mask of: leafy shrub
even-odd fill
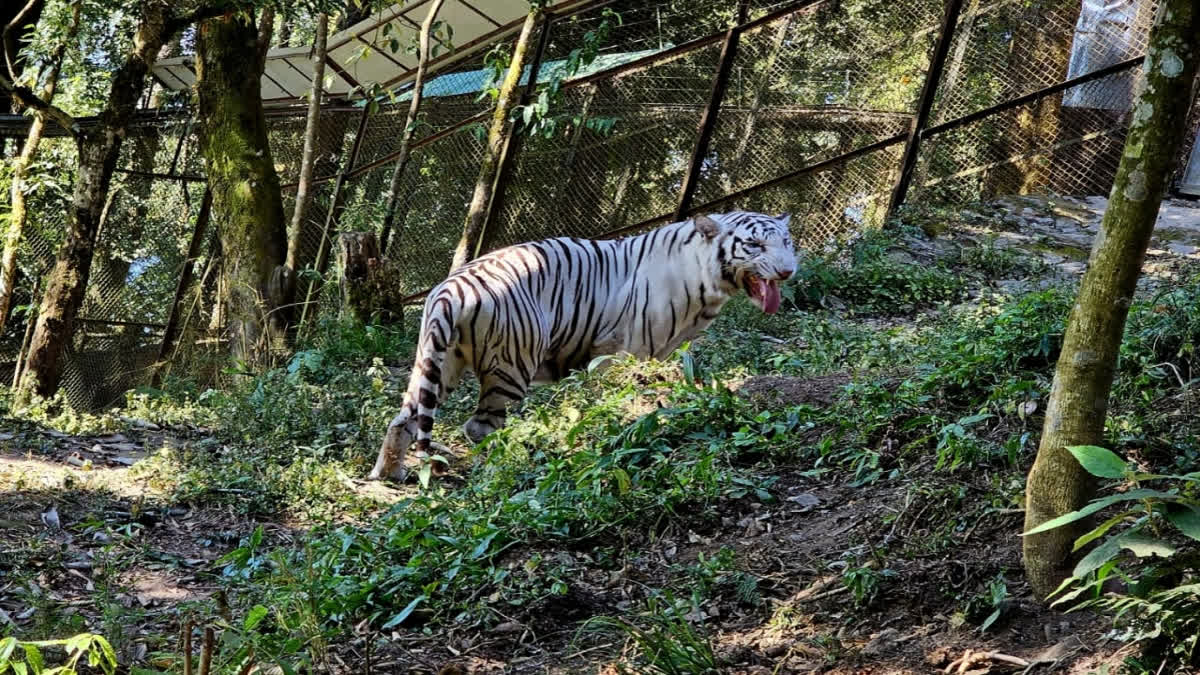
[[[1130,641],[1150,641],[1165,659],[1195,666],[1200,637],[1200,583],[1195,574],[1196,553],[1194,541],[1200,541],[1200,473],[1173,475],[1144,473],[1109,450],[1091,445],[1067,448],[1088,473],[1102,479],[1120,479],[1131,484],[1130,489],[1100,497],[1083,508],[1051,520],[1026,532],[1025,535],[1048,531],[1115,507],[1121,509],[1075,541],[1075,551],[1097,540],[1104,540],[1077,563],[1070,577],[1052,594],[1056,606],[1076,602],[1068,611],[1092,607],[1108,611],[1129,627],[1123,637]],[[1110,582],[1118,578],[1126,583],[1123,590],[1112,590]],[[1161,484],[1163,489],[1140,487],[1146,483]],[[1132,560],[1123,554],[1126,550],[1134,556]]]
[[[228,577],[281,593],[293,592],[285,577],[298,568],[311,571],[310,597],[322,622],[368,621],[388,628],[413,621],[490,620],[489,597],[503,597],[508,605],[528,605],[569,590],[555,563],[528,558],[516,565],[505,553],[516,546],[541,541],[589,541],[607,533],[665,517],[678,519],[715,518],[710,505],[721,499],[770,499],[769,484],[738,467],[738,455],[765,450],[778,430],[777,425],[755,415],[747,403],[718,384],[699,385],[695,379],[655,384],[663,405],[629,420],[620,406],[641,389],[627,379],[639,375],[645,364],[629,360],[617,363],[601,376],[581,373],[570,378],[545,401],[530,400],[519,418],[484,441],[478,448],[483,457],[464,486],[454,490],[440,483],[398,504],[367,526],[329,526],[319,529],[309,545],[272,565],[252,567],[258,556],[247,554],[230,557]],[[581,405],[585,399],[594,403],[590,410]]]
[[[784,288],[784,295],[801,309],[827,305],[834,298],[843,303],[850,312],[860,314],[901,314],[961,298],[965,289],[961,279],[941,266],[919,265],[889,257],[896,240],[887,234],[873,231],[853,243],[846,252],[840,249],[836,254],[817,255],[802,259],[792,280]]]
[[[118,666],[114,649],[104,637],[86,632],[67,639],[32,641],[21,641],[11,636],[0,639],[0,675],[11,672],[17,675],[75,675],[79,672],[78,663],[86,654],[88,666],[110,675],[116,672]],[[47,648],[62,649],[67,657],[62,665],[47,667],[43,653]]]

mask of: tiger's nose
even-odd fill
[[[789,278],[794,273],[790,270],[783,270],[778,273],[780,280],[785,280]]]

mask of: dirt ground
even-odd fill
[[[742,568],[757,578],[758,601],[705,605],[694,619],[714,637],[714,648],[733,673],[928,673],[1087,672],[1122,659],[1118,643],[1105,641],[1106,623],[1092,616],[1049,612],[1032,598],[1021,577],[1018,509],[985,508],[964,531],[938,532],[930,528],[945,521],[930,514],[950,507],[931,478],[926,500],[903,488],[863,488],[782,466],[774,488],[780,499],[771,505],[743,500],[722,502],[718,526],[689,526],[686,518],[639,545],[640,554],[616,573],[597,566],[587,549],[545,551],[574,572],[570,594],[525,612],[526,619],[503,623],[484,633],[446,629],[425,635],[412,631],[394,634],[388,646],[370,655],[371,672],[499,673],[604,672],[622,647],[622,641],[578,633],[581,620],[628,609],[682,565],[691,565],[725,547],[734,550]],[[145,428],[88,438],[29,428],[5,433],[5,451],[0,456],[0,535],[5,559],[33,560],[39,567],[33,589],[0,588],[0,622],[37,621],[38,604],[28,604],[29,597],[45,597],[64,611],[101,620],[95,600],[99,588],[115,594],[146,641],[133,642],[125,658],[139,659],[173,646],[161,636],[175,635],[188,603],[218,592],[215,561],[260,524],[281,545],[304,535],[302,526],[255,522],[230,511],[193,504],[157,507],[155,477],[128,466],[127,458],[143,457],[164,444],[186,444],[199,433]],[[847,561],[898,541],[929,541],[948,537],[949,554],[910,549],[905,557],[890,556],[878,579],[886,600],[859,611],[841,578]],[[761,376],[744,382],[741,391],[762,405],[827,404],[850,379],[844,375],[804,379]],[[985,635],[958,613],[964,591],[1002,574],[1010,594],[1001,620]],[[334,660],[353,673],[368,658],[363,638],[334,649]],[[119,542],[86,524],[97,519],[131,534]],[[109,566],[122,568],[117,579],[108,574]],[[398,498],[403,490],[381,488]]]

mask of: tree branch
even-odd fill
[[[13,29],[19,26],[24,17],[30,13],[34,7],[38,4],[39,0],[29,0],[27,3],[4,28],[2,34],[4,49],[4,55],[9,77],[14,81],[18,80],[18,75],[16,74],[14,64],[10,58],[8,47],[10,39],[10,34]]]
[[[275,10],[271,5],[267,5],[262,10],[259,19],[259,29],[257,41],[257,53],[256,53],[258,68],[260,72],[264,69],[265,59],[271,45],[271,41],[274,28]]]
[[[231,3],[217,2],[211,4],[205,4],[192,11],[170,19],[165,26],[167,38],[194,24],[209,19],[221,16],[235,9]]]
[[[73,137],[77,137],[80,127],[75,118],[61,109],[48,103],[37,96],[30,88],[14,84],[8,77],[0,74],[0,90],[8,91],[23,104],[46,115],[52,119],[68,133]]]

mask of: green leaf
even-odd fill
[[[1096,446],[1084,445],[1067,447],[1068,451],[1077,459],[1086,471],[1095,476],[1105,478],[1119,478],[1123,476],[1128,468],[1126,462],[1117,455],[1109,450]]]
[[[1132,532],[1120,537],[1120,548],[1129,550],[1140,558],[1148,557],[1152,555],[1166,558],[1172,556],[1177,550],[1175,546],[1163,540],[1138,532]]]
[[[617,483],[619,494],[623,495],[629,492],[632,487],[632,481],[630,475],[623,469],[619,467],[615,467],[613,470],[613,475]]]
[[[1152,489],[1137,489],[1096,500],[1082,509],[1058,517],[1045,522],[1031,530],[1025,532],[1020,536],[1026,536],[1047,531],[1089,516],[1113,504],[1123,501],[1131,501],[1145,499],[1175,500],[1181,498],[1177,495]]]
[[[1166,515],[1167,520],[1170,522],[1185,535],[1195,540],[1200,540],[1200,509],[1189,505],[1184,505],[1182,509],[1168,511]]]
[[[1092,584],[1081,584],[1069,592],[1063,595],[1050,604],[1053,607],[1070,602],[1093,587]],[[1063,589],[1080,581],[1074,577],[1069,577],[1063,581],[1059,588],[1046,599],[1052,597]]]
[[[421,602],[428,599],[426,595],[421,595],[412,600],[403,610],[381,627],[382,631],[398,625],[408,618],[408,617]]]
[[[1092,541],[1102,536],[1115,525],[1125,519],[1131,512],[1125,511],[1115,516],[1114,516],[1093,530],[1079,537],[1075,542],[1072,550],[1076,552]]]
[[[97,635],[95,638],[95,644],[99,646],[99,651],[103,658],[102,667],[106,673],[114,673],[118,664],[116,654],[114,649],[107,639],[102,636]]]
[[[1072,574],[1076,578],[1082,578],[1094,571],[1119,554],[1121,547],[1121,540],[1129,534],[1125,534],[1109,539],[1094,549],[1077,564]]]
[[[989,627],[1001,616],[1002,612],[1001,608],[996,608],[984,621],[980,626],[979,631],[982,632],[986,632]]]
[[[484,555],[494,538],[497,536],[498,532],[492,532],[478,543],[470,555],[470,559],[474,560],[478,559]]]
[[[25,660],[33,669],[35,673],[40,673],[44,668],[44,661],[38,648],[34,645],[27,644],[22,645],[25,652]],[[4,660],[0,658],[0,663]]]
[[[602,355],[596,357],[590,361],[587,367],[587,372],[591,373],[602,364],[612,359],[613,355]]]
[[[7,637],[0,640],[0,663],[7,663],[18,644],[16,637]]]
[[[248,613],[243,622],[243,630],[250,631],[254,629],[265,618],[268,613],[268,609],[262,605],[255,605]]]

